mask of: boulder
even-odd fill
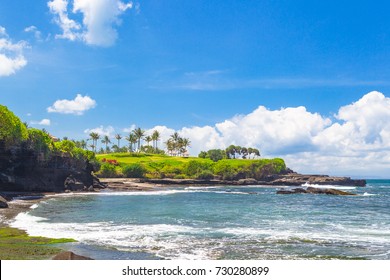
[[[62,252],[53,257],[52,260],[94,260],[91,258],[79,255],[76,254],[70,251],[66,251]]]
[[[0,197],[0,208],[7,208],[9,207],[6,199],[1,196]]]
[[[84,184],[84,183],[78,180],[71,175],[69,175],[65,180],[64,184],[65,190],[75,191],[79,191],[84,190],[85,185]]]

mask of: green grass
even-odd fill
[[[25,231],[9,227],[0,228],[0,260],[28,260],[49,259],[63,250],[59,249],[49,245],[62,243],[73,242],[77,240],[61,238],[57,239],[33,236],[29,236]]]
[[[136,164],[140,164],[145,170],[145,177],[150,178],[174,178],[178,176],[186,178],[196,178],[196,175],[188,175],[187,167],[190,162],[196,162],[203,167],[196,172],[198,174],[206,169],[214,173],[215,175],[221,175],[221,168],[217,167],[222,165],[229,166],[230,173],[234,175],[240,172],[244,172],[248,173],[255,168],[258,171],[267,166],[272,165],[272,171],[265,171],[269,173],[277,173],[286,168],[283,159],[225,159],[221,160],[216,163],[209,159],[194,157],[190,157],[186,158],[182,157],[173,157],[165,155],[161,155],[140,153],[114,153],[112,154],[103,154],[97,155],[97,159],[101,161],[102,159],[111,160],[116,160],[119,164],[116,168],[116,172],[117,176],[121,176],[121,170],[125,165]],[[226,168],[222,169],[222,173],[225,172]],[[217,174],[213,171],[220,170]]]

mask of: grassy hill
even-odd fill
[[[185,178],[206,179],[219,178],[229,180],[236,180],[246,178],[251,178],[260,179],[268,175],[281,173],[287,168],[283,160],[279,158],[271,159],[224,159],[217,162],[208,159],[193,157],[183,158],[185,157],[173,157],[165,155],[160,155],[140,153],[121,153],[119,154],[102,154],[97,156],[101,163],[101,168],[97,175],[101,177],[135,177],[158,178],[174,178],[181,179]]]

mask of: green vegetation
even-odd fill
[[[25,231],[9,227],[0,228],[0,260],[20,260],[24,259],[28,260],[35,259],[49,259],[53,256],[61,252],[61,249],[50,246],[54,244],[72,242],[76,242],[76,240],[70,239],[56,239],[41,237],[28,236]]]
[[[9,111],[7,107],[0,105],[0,140],[4,142],[6,147],[19,144],[24,141],[28,139],[28,134],[26,125],[22,123],[18,117],[13,114],[13,112]]]
[[[96,174],[101,177],[106,177],[107,173],[111,177],[126,177],[167,178],[176,178],[209,179],[216,178],[228,180],[235,180],[247,178],[261,179],[268,175],[277,174],[282,172],[287,168],[284,162],[281,158],[269,159],[223,159],[215,162],[208,158],[185,157],[173,157],[165,155],[161,155],[141,153],[120,153],[118,154],[108,154],[98,155],[97,158],[103,162],[101,170]]]

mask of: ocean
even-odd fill
[[[31,235],[73,238],[79,242],[61,245],[66,249],[98,259],[253,259],[381,259],[385,260],[390,259],[390,180],[369,180],[366,188],[343,187],[331,186],[356,193],[359,196],[339,196],[304,194],[282,195],[276,194],[276,188],[261,186],[240,187],[232,186],[166,188],[148,192],[104,192],[98,193],[57,195],[32,206],[28,212],[20,213],[10,225],[24,229]]]

